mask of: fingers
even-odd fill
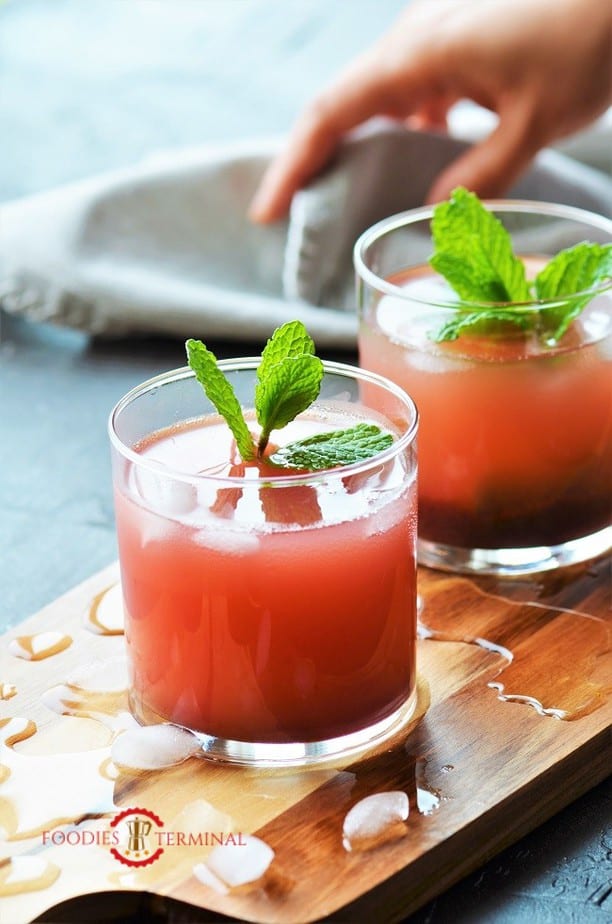
[[[438,94],[432,93],[431,98],[426,100],[420,108],[406,120],[409,127],[419,130],[423,130],[446,131],[448,127],[448,113],[452,105],[455,101],[455,98],[449,94]]]
[[[407,115],[417,104],[415,89],[407,74],[400,87],[391,74],[372,53],[368,53],[352,65],[338,81],[307,108],[294,127],[284,151],[272,163],[265,174],[250,206],[249,215],[252,220],[263,223],[277,220],[285,215],[295,192],[300,188],[329,161],[341,139],[347,132],[376,115]]]
[[[324,165],[336,146],[340,134],[334,128],[332,124],[328,126],[324,117],[313,112],[305,114],[296,125],[283,151],[268,167],[252,201],[249,210],[249,217],[254,221],[263,223],[275,221],[287,214],[294,192],[304,185],[310,177]]]
[[[431,204],[447,199],[452,190],[458,186],[463,186],[476,193],[482,198],[493,198],[503,196],[529,165],[542,143],[536,136],[532,121],[526,115],[525,111],[514,101],[511,108],[501,113],[498,126],[487,138],[476,144],[440,173],[430,188],[426,201]]]

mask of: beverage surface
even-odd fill
[[[359,405],[348,405],[345,412],[338,408],[318,407],[302,414],[279,431],[273,431],[272,439],[262,459],[244,463],[241,459],[231,432],[221,415],[214,414],[178,424],[153,433],[134,447],[135,451],[144,457],[177,472],[223,478],[287,477],[296,474],[296,470],[280,467],[267,461],[270,455],[281,446],[318,434],[350,427],[360,422],[374,422],[388,431],[381,418],[372,411],[359,411]],[[246,421],[254,434],[258,429],[253,411],[245,413]]]
[[[494,362],[510,362],[524,360],[542,354],[550,356],[578,349],[585,344],[601,339],[610,329],[609,296],[603,295],[595,298],[583,311],[556,345],[552,347],[544,345],[535,330],[523,331],[519,326],[488,323],[485,330],[475,329],[463,332],[457,340],[438,343],[432,337],[443,324],[453,316],[461,305],[459,297],[443,278],[425,264],[399,272],[389,277],[387,281],[403,290],[401,295],[383,295],[376,307],[375,318],[377,326],[395,342],[425,350],[431,354],[450,357],[454,356]],[[528,278],[533,277],[546,263],[545,257],[524,257]]]
[[[343,408],[329,406],[310,410],[275,433],[263,459],[243,463],[229,429],[221,416],[212,415],[192,420],[155,432],[133,447],[151,467],[131,465],[128,478],[128,494],[134,503],[174,521],[204,529],[243,531],[313,527],[366,517],[379,508],[387,507],[389,517],[394,516],[390,501],[394,492],[401,494],[414,479],[414,474],[407,473],[402,453],[378,465],[375,458],[352,472],[345,470],[312,473],[280,467],[267,461],[267,455],[282,445],[316,434],[343,428],[360,420],[381,422],[382,418],[374,411],[351,404]],[[280,479],[293,479],[292,486],[281,486]],[[256,429],[253,416],[247,415],[248,422]]]

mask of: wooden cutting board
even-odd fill
[[[0,809],[0,921],[24,922],[73,897],[112,891],[157,893],[242,921],[296,924],[324,919],[398,921],[605,778],[611,765],[612,678],[609,562],[601,562],[530,580],[466,579],[420,569],[422,636],[418,646],[419,698],[415,720],[386,747],[355,762],[300,771],[255,771],[218,765],[194,756],[160,771],[129,770],[110,761],[111,746],[126,722],[117,566],[106,568],[0,638]],[[126,824],[137,819],[148,836],[131,847],[164,848],[147,866],[127,866]],[[112,832],[124,831],[118,858],[111,850]]]

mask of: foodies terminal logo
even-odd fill
[[[191,831],[167,830],[161,818],[148,808],[128,808],[117,813],[106,828],[98,829],[73,827],[68,829],[59,828],[42,832],[43,845],[75,847],[99,846],[109,848],[111,855],[122,864],[136,868],[148,866],[157,861],[167,848],[185,847],[246,846],[247,842],[242,832],[204,831],[195,832]]]
[[[155,834],[163,833],[164,824],[156,814],[144,808],[136,808],[122,811],[110,822],[110,829],[117,829],[124,822],[128,832],[127,843],[123,844],[121,837],[117,838],[118,846],[111,846],[110,851],[113,856],[123,864],[134,867],[139,867],[151,864],[160,857],[163,852],[163,848],[160,844],[155,850],[151,843],[155,841]]]

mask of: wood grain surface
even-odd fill
[[[609,771],[611,751],[609,565],[604,561],[533,581],[481,582],[420,569],[422,635],[418,651],[420,681],[417,720],[382,750],[345,766],[336,764],[307,770],[257,771],[219,765],[196,757],[156,772],[130,771],[109,762],[111,742],[122,729],[112,721],[127,705],[120,689],[74,716],[52,710],[54,688],[71,677],[103,675],[123,656],[123,636],[92,632],[91,603],[118,582],[116,565],[102,571],[2,637],[0,655],[0,717],[5,740],[0,757],[0,823],[6,839],[0,842],[0,920],[23,923],[76,896],[121,890],[159,894],[239,920],[295,924],[326,919],[396,921],[420,906],[603,779]],[[169,832],[223,831],[255,836],[273,851],[273,859],[256,879],[233,886],[224,879],[205,884],[194,872],[211,862],[211,845],[167,845],[162,856],[148,867],[130,868],[117,861],[106,844],[51,844],[49,831],[105,832],[119,811],[137,807],[155,812]],[[407,820],[395,819],[370,838],[353,838],[351,850],[342,844],[346,814],[365,797],[388,792],[406,793],[410,809]],[[55,653],[35,661],[16,656],[14,639],[26,640],[38,632]],[[67,647],[57,647],[65,636],[71,640]]]

